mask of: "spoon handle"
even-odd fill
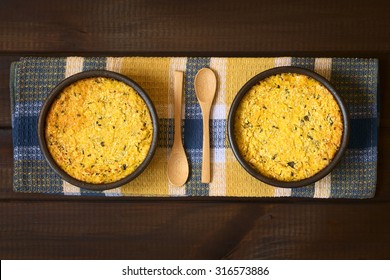
[[[174,144],[178,144],[182,145],[182,130],[181,126],[182,118],[182,101],[183,79],[183,72],[177,71],[175,71],[174,74],[174,132],[175,130],[174,137]]]
[[[202,106],[201,109],[202,109],[203,119],[203,144],[202,165],[202,169],[201,182],[204,183],[210,183],[210,176],[211,178],[210,171],[210,141],[209,122],[210,110],[211,109],[206,106]]]

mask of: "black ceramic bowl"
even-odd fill
[[[347,147],[349,135],[349,120],[346,108],[342,100],[332,85],[322,76],[310,70],[302,68],[289,66],[283,67],[276,67],[260,73],[248,81],[240,90],[236,96],[231,106],[228,117],[228,137],[230,145],[236,158],[245,170],[254,177],[263,182],[270,185],[287,188],[302,187],[313,183],[324,177],[331,172],[334,167],[338,164],[344,153]],[[234,135],[234,121],[237,108],[245,94],[255,85],[260,81],[268,77],[282,73],[293,73],[302,74],[311,77],[325,86],[334,97],[340,109],[343,121],[343,133],[340,146],[334,157],[326,167],[311,177],[297,181],[281,181],[265,176],[256,170],[247,163],[240,153]]]
[[[158,117],[154,106],[151,100],[147,94],[137,83],[125,76],[114,72],[103,70],[93,70],[79,73],[65,79],[56,86],[47,97],[40,112],[38,123],[38,137],[41,150],[52,169],[65,180],[73,185],[84,189],[100,191],[119,187],[131,181],[141,174],[150,162],[154,154],[157,145],[158,129]],[[46,142],[45,134],[46,118],[53,102],[62,91],[65,88],[76,81],[93,77],[104,77],[114,79],[122,82],[132,87],[145,102],[149,110],[153,126],[153,133],[151,145],[147,155],[143,162],[130,174],[123,178],[117,181],[109,183],[99,184],[88,183],[74,178],[68,174],[56,164],[48,149]]]

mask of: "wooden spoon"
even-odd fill
[[[182,142],[182,131],[181,124],[182,120],[181,116],[182,102],[183,78],[183,72],[175,71],[174,76],[174,141],[170,156],[168,162],[168,178],[171,184],[175,186],[180,186],[184,185],[187,180],[189,173],[189,167],[188,162]]]
[[[216,83],[217,85],[216,77],[214,73],[210,68],[204,68],[199,70],[195,78],[195,82],[194,82],[196,94],[202,111],[203,121],[203,145],[202,166],[202,170],[201,183],[210,183],[210,145],[209,124],[210,112],[213,101],[216,91]]]

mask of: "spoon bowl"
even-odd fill
[[[187,180],[189,173],[189,167],[188,162],[183,146],[177,146],[179,147],[172,148],[172,151],[168,163],[168,178],[170,183],[175,186],[181,186],[185,184]]]
[[[208,103],[209,107],[211,107],[211,105],[215,96],[217,83],[215,74],[214,73],[211,69],[207,68],[201,68],[203,69],[199,70],[195,78],[195,89],[198,101],[201,103]]]

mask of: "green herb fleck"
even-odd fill
[[[295,163],[296,162],[292,161],[287,163],[289,167],[290,166],[292,168],[294,168],[295,164]]]

